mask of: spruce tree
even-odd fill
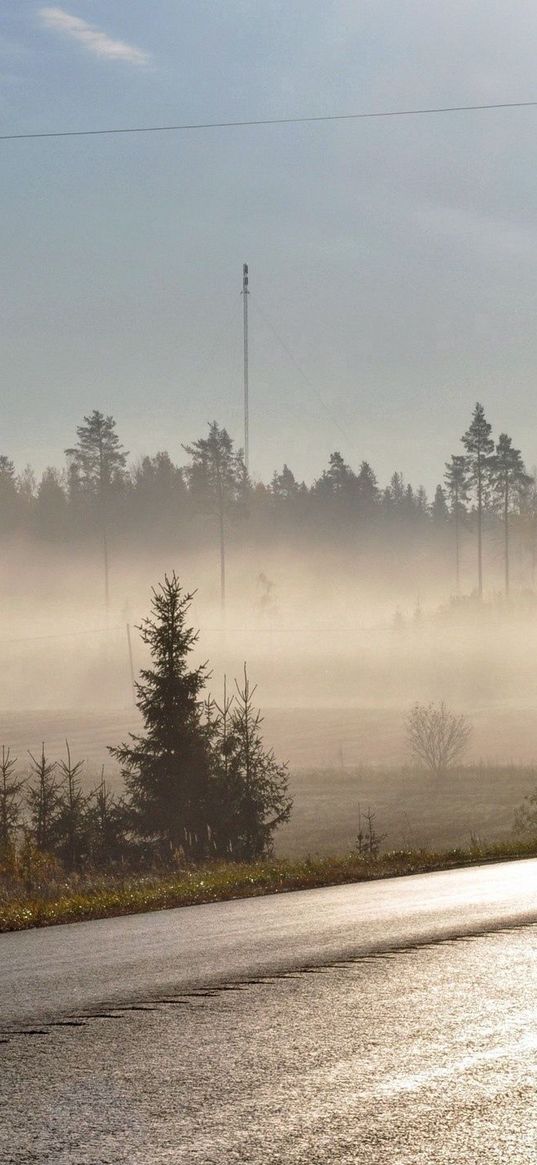
[[[17,828],[20,822],[20,815],[21,801],[20,794],[24,784],[23,780],[17,778],[15,774],[16,766],[16,758],[11,757],[10,749],[2,745],[0,761],[0,859],[11,851],[15,841]]]
[[[287,767],[277,761],[272,751],[265,748],[261,732],[262,716],[252,703],[256,688],[251,687],[245,665],[243,686],[236,685],[236,692],[233,703],[228,700],[225,691],[223,706],[219,709],[220,715],[217,750],[214,827],[218,851],[237,860],[255,860],[271,854],[275,829],[289,819],[292,803],[288,790],[288,778]]]
[[[136,683],[137,705],[143,718],[145,731],[140,735],[130,734],[130,742],[110,749],[111,754],[119,761],[127,792],[127,801],[132,827],[136,836],[149,842],[163,858],[170,858],[174,851],[183,851],[188,858],[202,858],[207,851],[209,814],[208,795],[210,759],[208,733],[202,719],[203,705],[199,697],[207,679],[206,664],[189,671],[188,657],[198,638],[198,633],[188,626],[186,620],[193,596],[184,592],[174,572],[152,591],[152,616],[144,620],[139,629],[144,643],[150,648],[152,666],[141,671],[140,682]]]
[[[478,543],[478,595],[482,599],[483,591],[483,565],[482,561],[483,527],[483,517],[486,503],[489,497],[491,476],[494,460],[494,443],[491,437],[491,426],[486,419],[483,407],[478,401],[475,406],[471,424],[461,439],[466,452],[466,463],[469,484],[474,488],[476,504]]]
[[[269,488],[271,495],[279,503],[286,503],[295,502],[303,496],[306,490],[304,483],[298,483],[293,473],[285,463],[281,473],[274,472]]]
[[[88,798],[81,789],[80,776],[84,761],[73,762],[68,741],[66,741],[66,759],[59,762],[58,769],[62,779],[58,789],[59,794],[57,828],[58,836],[57,851],[68,870],[75,870],[80,868],[84,859],[87,855],[88,841],[88,825],[86,817]]]
[[[123,802],[118,802],[110,791],[104,778],[104,765],[100,782],[90,795],[86,817],[88,830],[88,849],[91,862],[99,868],[113,865],[127,855],[128,849],[125,832],[127,814]]]
[[[30,832],[37,849],[44,853],[54,853],[58,839],[58,819],[60,798],[55,774],[56,770],[56,763],[49,760],[45,753],[45,747],[43,742],[41,755],[37,758],[30,752],[32,784],[28,787],[27,800],[30,816]]]
[[[55,468],[47,467],[43,473],[37,491],[35,514],[36,529],[38,536],[48,539],[59,539],[64,538],[68,531],[67,518],[67,496],[61,474]]]
[[[447,504],[445,492],[442,486],[439,483],[436,488],[434,499],[431,508],[431,515],[434,525],[438,527],[444,527],[449,518],[449,509]]]
[[[362,461],[360,467],[356,480],[356,491],[360,510],[365,517],[369,518],[378,507],[380,496],[380,492],[376,476],[370,464],[366,461]]]

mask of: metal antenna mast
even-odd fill
[[[243,263],[243,284],[242,288],[243,302],[243,331],[244,353],[244,459],[247,472],[249,471],[249,360],[248,337],[248,313],[249,277],[248,264]]]

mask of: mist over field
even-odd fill
[[[353,761],[404,761],[400,716],[414,701],[446,700],[472,714],[489,727],[472,742],[475,756],[530,759],[537,754],[537,734],[531,709],[536,700],[537,610],[529,591],[509,606],[500,600],[480,607],[474,600],[450,604],[449,592],[442,595],[438,574],[419,572],[419,586],[387,569],[386,564],[329,550],[294,559],[290,551],[245,551],[229,554],[225,619],[219,603],[217,553],[209,551],[196,555],[174,551],[111,558],[111,601],[108,613],[104,609],[99,547],[77,556],[22,545],[9,551],[4,572],[1,633],[3,665],[0,677],[0,704],[3,710],[78,709],[82,717],[89,710],[129,709],[133,702],[126,624],[130,625],[135,672],[148,661],[136,627],[148,612],[151,586],[175,568],[186,590],[195,590],[191,623],[201,631],[194,657],[209,661],[213,673],[209,688],[217,696],[224,676],[240,676],[245,660],[263,708],[320,710],[315,719],[315,745],[326,760],[323,731],[339,708],[347,710],[346,722],[352,726],[352,711],[382,714],[383,730],[365,742],[362,755],[355,740],[352,746]],[[292,729],[287,751],[294,752]]]
[[[207,435],[181,449],[181,464],[164,451],[130,464],[113,419],[94,410],[77,429],[77,443],[68,450],[65,470],[46,469],[38,483],[29,468],[19,475],[7,457],[0,458],[1,523],[5,529],[2,587],[0,697],[2,742],[20,757],[45,747],[56,760],[68,744],[84,764],[84,787],[90,789],[103,770],[117,794],[122,790],[120,764],[108,751],[142,728],[134,680],[153,662],[139,629],[150,612],[154,587],[175,576],[192,600],[186,618],[199,635],[190,654],[191,667],[206,663],[209,674],[202,696],[222,703],[225,677],[229,695],[243,682],[245,666],[263,717],[264,742],[289,767],[294,810],[277,843],[292,852],[350,847],[358,803],[373,804],[392,838],[451,844],[486,827],[488,836],[505,836],[517,804],[533,787],[537,754],[537,598],[534,588],[537,557],[537,486],[506,433],[494,440],[482,406],[477,404],[460,453],[453,453],[431,498],[396,471],[384,486],[367,461],[353,468],[337,450],[310,485],[297,481],[286,463],[267,484],[251,478],[233,438],[213,421]],[[407,719],[412,706],[443,705],[469,724],[469,743],[459,758],[474,769],[440,784],[409,748]]]

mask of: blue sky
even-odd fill
[[[213,416],[241,440],[241,270],[244,259],[251,265],[251,466],[263,478],[285,460],[306,480],[318,473],[335,447],[353,464],[368,458],[383,480],[394,467],[431,489],[479,397],[496,429],[510,431],[531,466],[537,459],[535,432],[537,241],[536,109],[423,118],[142,136],[2,142],[3,399],[2,447],[18,464],[59,463],[82,415],[96,406],[116,416],[121,437],[134,456],[164,447],[181,460],[181,444],[199,436]],[[448,104],[536,99],[535,58],[537,11],[532,3],[475,0],[439,5],[413,0],[336,0],[320,3],[152,0],[73,0],[60,5],[0,0],[0,116],[3,133],[328,113]]]

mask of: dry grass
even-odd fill
[[[12,931],[248,897],[448,869],[487,862],[537,856],[537,838],[527,842],[513,841],[508,843],[485,845],[474,843],[471,847],[437,852],[424,850],[390,851],[373,860],[353,856],[265,862],[253,864],[218,864],[166,874],[52,879],[25,893],[19,884],[0,883],[0,932]]]

